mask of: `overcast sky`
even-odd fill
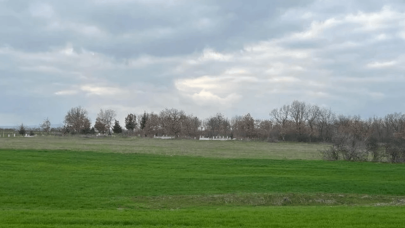
[[[270,110],[298,100],[329,108],[338,113],[365,117],[405,111],[405,4],[403,0],[332,1],[288,0],[271,1],[267,0],[62,0],[0,0],[0,125],[38,124],[48,117],[53,124],[62,123],[66,112],[71,108],[80,105],[89,111],[90,118],[94,121],[100,108],[116,110],[121,124],[128,113],[157,112],[165,108],[176,108],[204,118],[219,112],[229,117],[250,113],[255,118],[268,119]]]

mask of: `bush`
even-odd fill
[[[385,153],[387,157],[387,161],[389,162],[396,163],[404,163],[405,161],[405,139],[399,138],[391,138],[385,145]]]
[[[366,161],[368,157],[368,151],[366,147],[366,143],[364,141],[357,139],[353,136],[348,134],[340,134],[335,136],[332,140],[332,146],[320,152],[325,160],[337,160],[342,159],[348,161]]]
[[[332,146],[328,148],[320,151],[320,153],[321,153],[324,160],[334,161],[339,160],[339,151],[333,146]]]
[[[381,161],[383,158],[383,153],[381,153],[379,149],[380,147],[378,143],[378,142],[377,138],[373,137],[371,137],[366,140],[366,149],[369,153],[371,157],[372,161]]]
[[[270,137],[267,139],[267,142],[272,143],[277,143],[280,141],[276,138]]]

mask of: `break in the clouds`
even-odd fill
[[[256,118],[269,118],[268,113],[274,108],[298,100],[330,108],[339,113],[350,115],[359,114],[364,117],[404,111],[405,105],[405,53],[405,3],[398,1],[277,1],[257,0],[253,1],[173,0],[122,0],[54,1],[0,0],[0,125],[37,124],[47,117],[54,123],[62,123],[65,113],[72,107],[80,105],[88,110],[93,121],[99,108],[116,110],[121,121],[126,114],[147,111],[157,112],[165,108],[177,108],[204,118],[219,112],[229,116],[251,113]]]

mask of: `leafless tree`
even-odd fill
[[[389,162],[396,163],[405,163],[405,139],[404,139],[401,137],[397,137],[393,138],[390,138],[385,144],[385,154]]]
[[[372,123],[373,135],[377,140],[382,141],[382,140],[384,137],[384,124],[382,118],[381,118],[374,116],[371,120]]]
[[[321,113],[321,109],[318,106],[314,105],[308,105],[307,110],[305,117],[309,127],[309,141],[312,142],[312,138],[315,133],[315,125],[319,122],[319,118]]]
[[[162,124],[162,122],[160,116],[152,112],[152,113],[147,114],[145,120],[146,121],[143,130],[144,134],[147,138],[147,136],[151,137],[155,135],[164,134],[164,130]]]
[[[103,125],[104,123],[106,130],[110,133],[111,133],[111,129],[113,124],[113,121],[116,116],[116,114],[114,110],[108,109],[103,111],[103,109],[102,108],[98,114],[97,118],[100,123],[100,127],[102,123]]]
[[[323,108],[325,109],[321,109],[319,116],[319,120],[317,126],[318,131],[320,136],[324,142],[331,141],[333,133],[334,127],[335,118],[335,114],[329,109]]]
[[[231,136],[232,138],[245,137],[243,134],[243,130],[242,123],[243,117],[241,116],[235,116],[230,120],[231,132]]]
[[[204,127],[209,137],[216,136],[228,136],[229,133],[230,135],[231,129],[231,124],[227,118],[222,114],[218,113],[214,116],[212,116],[208,118],[204,121]]]
[[[76,107],[69,110],[65,117],[64,124],[65,122],[65,129],[72,133],[81,133],[83,129],[84,130],[88,128],[89,130],[90,126],[90,120],[87,115],[88,115],[87,111],[81,107],[79,106],[80,107]]]
[[[187,137],[198,137],[198,132],[200,125],[201,127],[201,121],[197,118],[199,117],[194,117],[193,115],[189,115],[182,119],[182,133]]]
[[[285,105],[278,109],[273,109],[270,114],[270,115],[275,123],[278,125],[279,130],[279,134],[282,138],[283,142],[285,140],[285,136],[287,133],[288,129],[288,125],[290,113],[291,112],[290,109],[291,109],[289,105]]]
[[[294,121],[295,125],[296,131],[300,137],[302,135],[305,127],[305,121],[308,109],[306,104],[305,103],[305,102],[294,101],[291,105],[290,108],[290,113],[289,113],[292,120]]]
[[[182,129],[182,123],[181,123],[184,118],[186,118],[184,111],[179,110],[175,109],[171,108],[173,109],[166,109],[160,112],[160,118],[164,127],[164,129],[166,132],[166,134],[172,134],[176,137],[179,137],[180,134]]]
[[[272,135],[273,131],[273,123],[269,120],[257,120],[254,122],[258,123],[256,124],[258,131],[259,129],[258,136],[258,137],[264,140],[266,139],[269,140],[271,139],[274,140],[278,138]]]
[[[245,134],[247,138],[251,139],[255,137],[255,128],[254,119],[251,117],[250,112],[243,117],[243,121],[242,126],[244,133]]]
[[[98,118],[97,116],[96,121],[94,125],[94,127],[99,133],[104,134],[106,133],[107,129],[105,122],[99,117]]]
[[[47,119],[43,121],[43,122],[40,126],[40,127],[42,130],[44,132],[48,134],[49,134],[49,133],[51,129],[51,121],[50,123],[49,118],[47,118]]]

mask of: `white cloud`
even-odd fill
[[[78,91],[76,90],[61,90],[63,91],[59,91],[55,92],[55,95],[61,96],[65,96],[78,94]]]
[[[367,64],[367,67],[372,68],[385,68],[394,66],[398,63],[395,61],[387,61],[385,62],[374,62]]]
[[[400,21],[405,19],[405,13],[398,12],[393,10],[388,6],[384,6],[381,11],[377,12],[367,13],[361,12],[361,11],[355,14],[351,14],[345,17],[345,21],[350,22],[357,23],[361,25],[364,29],[371,30],[375,30],[384,28],[389,27],[397,26]]]
[[[231,60],[232,59],[232,55],[227,54],[223,54],[215,51],[211,49],[205,49],[200,57],[196,60],[191,63],[195,63],[209,61],[215,61],[226,62]]]
[[[215,106],[219,105],[223,106],[230,107],[241,98],[241,96],[235,93],[230,94],[223,98],[211,92],[205,90],[201,90],[199,93],[195,93],[191,96],[198,106],[199,105],[208,105]]]
[[[321,22],[315,21],[312,22],[310,28],[307,30],[303,32],[300,32],[293,34],[291,38],[294,39],[313,39],[319,37],[321,33],[328,29],[330,29],[342,23],[343,22],[334,18],[331,18]]]
[[[107,96],[113,96],[125,94],[126,92],[123,88],[113,87],[106,87],[90,85],[84,85],[80,87],[82,91],[86,92],[87,95]]]

